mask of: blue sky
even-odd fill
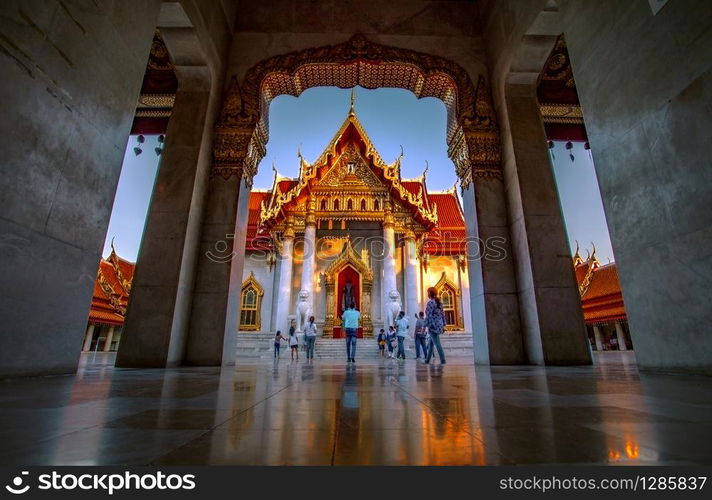
[[[431,190],[449,189],[455,182],[454,166],[447,156],[446,131],[446,111],[442,102],[434,98],[417,99],[411,92],[399,89],[385,89],[367,90],[357,87],[355,110],[366,131],[384,160],[390,163],[398,156],[403,146],[402,176],[415,178],[423,172],[426,159],[429,163],[428,186]],[[351,90],[331,87],[320,87],[307,90],[299,97],[279,96],[271,103],[269,120],[270,134],[267,151],[253,184],[257,188],[271,188],[273,176],[271,165],[273,161],[282,175],[295,177],[298,173],[297,152],[299,148],[307,161],[314,161],[324,149],[346,117],[349,109]],[[574,143],[574,162],[571,161],[563,143],[555,143],[553,164],[572,252],[577,238],[583,248],[590,248],[590,241],[596,242],[597,254],[602,263],[614,260],[592,160],[581,143]],[[153,150],[158,144],[155,136],[147,136],[141,156],[134,155],[135,137],[129,139],[103,255],[109,255],[111,238],[115,236],[115,246],[119,255],[129,260],[136,260],[142,231],[159,161]]]

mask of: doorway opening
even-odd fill
[[[394,300],[414,324],[416,314],[424,310],[427,288],[436,286],[446,297],[451,319],[446,333],[471,346],[467,355],[472,358],[469,286],[465,271],[465,223],[456,174],[445,143],[447,111],[440,100],[433,98],[418,99],[411,91],[396,88],[342,89],[335,87],[314,87],[303,92],[299,97],[279,96],[270,103],[270,140],[250,192],[246,250],[241,287],[241,307],[253,308],[254,301],[244,304],[251,290],[262,290],[260,310],[248,317],[260,323],[244,322],[241,313],[238,328],[238,356],[271,356],[269,340],[278,329],[285,335],[292,325],[301,337],[304,318],[313,315],[320,337],[342,338],[341,313],[351,301],[363,314],[363,324],[358,330],[358,337],[372,338],[389,323],[389,292],[398,292]],[[392,215],[396,217],[392,259],[384,256],[384,228]],[[438,215],[430,223],[425,218],[437,210]],[[311,222],[314,234],[308,235]]]
[[[548,144],[550,158],[568,237],[590,346],[593,352],[612,351],[628,351],[633,349],[613,251],[611,244],[582,109],[578,97],[574,75],[564,36],[559,35],[540,75],[537,87],[537,95]]]
[[[81,348],[82,352],[116,352],[120,345],[124,320],[127,312],[133,278],[149,207],[165,141],[165,136],[178,85],[174,66],[160,32],[156,29],[154,36],[131,129],[126,148],[120,176],[112,206],[112,213],[96,277],[85,335]]]

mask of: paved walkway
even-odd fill
[[[385,360],[370,360],[351,365],[331,360],[293,363],[285,356],[277,363],[261,361],[240,364],[236,369],[184,368],[165,370],[113,369],[113,354],[83,355],[80,371],[74,376],[0,382],[0,464],[445,464],[578,463],[656,464],[712,463],[712,396],[709,377],[639,374],[631,353],[601,353],[594,367],[476,367],[462,359],[443,366]]]

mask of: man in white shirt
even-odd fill
[[[347,362],[355,362],[356,343],[358,326],[359,326],[360,312],[356,310],[352,303],[347,310],[345,310],[342,316],[342,322],[346,337]]]

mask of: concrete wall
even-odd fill
[[[4,284],[0,306],[0,376],[70,373],[75,371],[85,331],[90,301],[128,136],[160,5],[158,0],[135,2],[107,1],[98,6],[93,3],[18,1],[3,2],[3,14],[0,18],[0,107],[0,146],[2,152],[0,186],[0,272]]]
[[[639,367],[647,369],[712,372],[712,336],[708,335],[712,317],[712,292],[709,285],[712,268],[710,245],[712,237],[712,173],[709,148],[712,126],[712,3],[703,1],[671,1],[654,17],[646,0],[594,2],[571,0],[561,5],[565,33],[588,131]]]

